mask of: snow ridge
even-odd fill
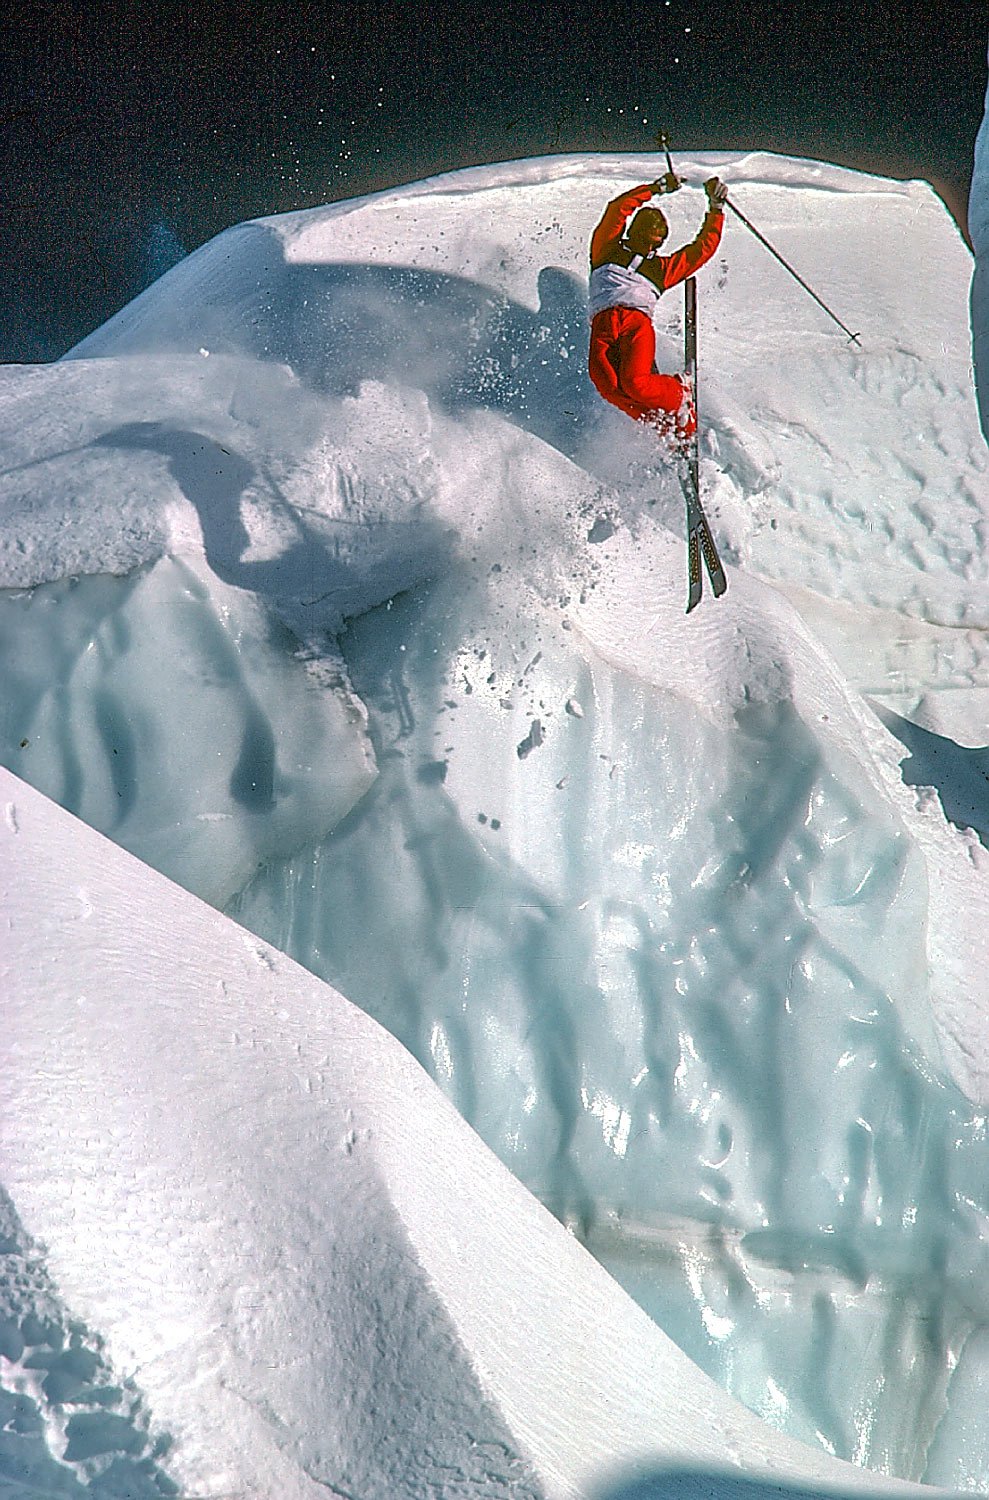
[[[1,832],[0,891],[8,918],[9,1047],[0,1058],[0,1086],[9,1105],[4,1174],[23,1218],[50,1230],[47,1272],[87,1319],[100,1318],[114,1367],[133,1370],[171,1437],[168,1472],[187,1495],[303,1500],[328,1492],[367,1500],[598,1496],[636,1476],[707,1467],[728,1497],[748,1478],[831,1493],[920,1495],[919,1489],[865,1473],[773,1432],[709,1381],[488,1151],[405,1050],[369,1018],[303,970],[1,771],[0,795],[16,805],[19,833]],[[34,914],[43,910],[51,947],[39,955]],[[72,871],[88,871],[84,906]],[[50,1376],[74,1374],[53,1362]]]

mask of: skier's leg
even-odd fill
[[[606,313],[611,310],[605,310],[604,314],[598,313],[592,323],[588,362],[588,369],[591,380],[600,395],[609,402],[613,402],[618,393],[618,383],[616,370],[609,356],[613,341]]]
[[[630,417],[647,422],[666,440],[675,444],[690,436],[696,426],[693,408],[686,382],[678,377],[657,374],[654,369],[655,337],[650,318],[640,311],[621,307],[603,309],[595,315],[591,327],[588,364],[589,375],[599,394]]]
[[[640,407],[674,413],[679,411],[684,401],[685,385],[679,377],[657,373],[654,368],[655,354],[655,335],[651,319],[644,313],[637,310],[623,310],[625,314],[621,336],[617,345],[618,367],[618,382],[621,393]]]
[[[588,362],[588,371],[592,382],[600,395],[611,404],[617,407],[630,417],[640,418],[646,409],[640,404],[629,400],[620,390],[615,356],[621,332],[623,309],[611,308],[600,311],[592,320]]]

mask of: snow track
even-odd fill
[[[0,1190],[0,1495],[5,1500],[38,1500],[42,1497],[100,1496],[104,1500],[173,1500],[178,1488],[167,1476],[167,1437],[153,1434],[146,1404],[133,1379],[118,1380],[99,1340],[66,1314],[45,1271],[43,1253],[30,1243],[7,1194]]]

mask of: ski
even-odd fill
[[[686,503],[688,564],[688,593],[687,614],[701,601],[703,588],[701,562],[706,567],[714,596],[719,598],[727,590],[727,579],[705,514],[699,500],[695,498],[696,475],[688,468]]]
[[[699,465],[699,433],[696,427],[690,438],[681,471],[681,481],[685,490],[688,575],[688,599],[686,613],[691,612],[701,600],[703,589],[702,561],[707,570],[714,596],[719,597],[727,590],[727,579],[700,498]],[[697,390],[697,299],[695,278],[691,277],[684,282],[685,300],[685,371],[690,380],[696,416]]]

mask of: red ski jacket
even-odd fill
[[[637,271],[662,292],[690,277],[714,255],[720,241],[724,222],[723,210],[712,207],[707,211],[698,235],[691,243],[667,256],[656,255],[643,260]],[[655,193],[649,184],[636,187],[610,201],[592,236],[590,254],[592,272],[609,263],[627,268],[630,257],[621,242],[628,221],[637,209],[644,205]]]

